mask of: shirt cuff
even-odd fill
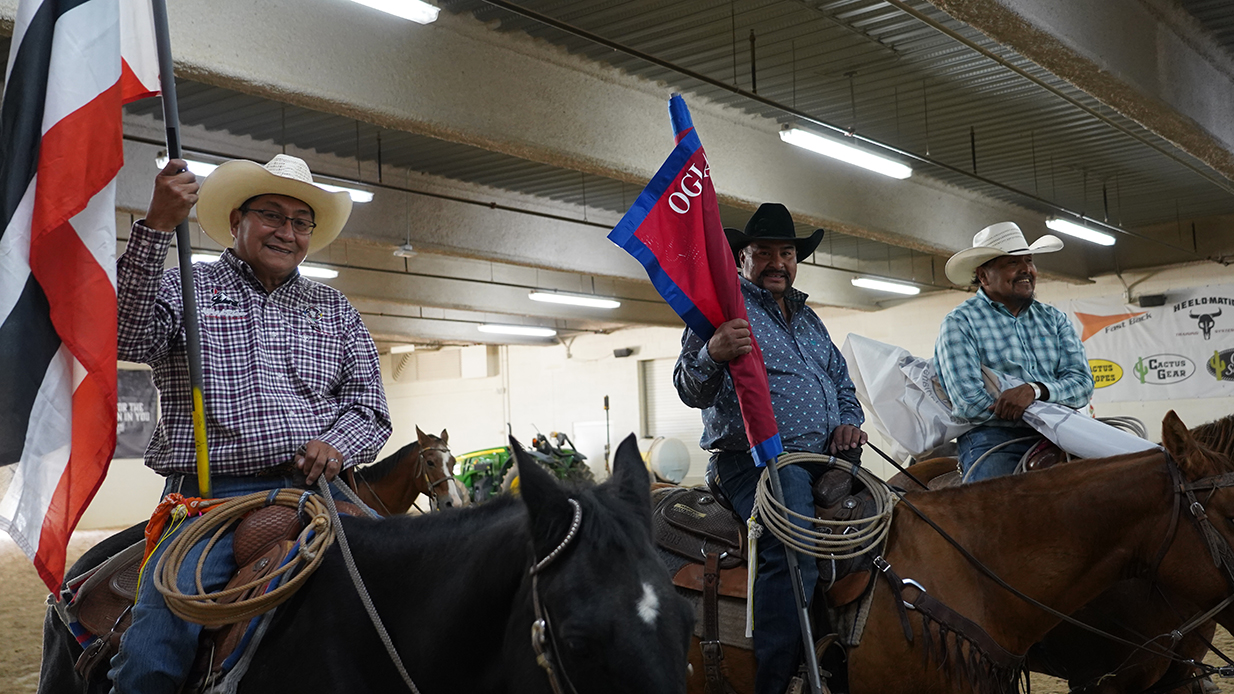
[[[700,349],[691,369],[700,380],[708,380],[723,368],[721,364],[715,361],[709,354],[707,344],[705,343]]]
[[[145,226],[142,219],[134,223],[126,247],[126,252],[141,257],[154,257],[158,259],[161,272],[163,260],[175,237],[174,233],[160,231]]]

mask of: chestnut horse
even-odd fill
[[[1207,520],[1227,552],[1234,537],[1234,489],[1220,486],[1202,493],[1203,504],[1196,519],[1187,510],[1191,501],[1178,499],[1172,475],[1189,482],[1234,472],[1229,455],[1208,450],[1171,411],[1162,423],[1165,451],[1146,451],[929,492],[910,492],[895,509],[895,518],[883,555],[893,573],[905,579],[901,598],[915,602],[921,592],[906,582],[911,579],[928,594],[982,629],[998,647],[1020,658],[1061,620],[1008,591],[976,567],[923,518],[928,518],[998,576],[1035,600],[1070,615],[1124,577],[1148,574],[1161,554],[1153,579],[1168,593],[1200,610],[1214,607],[1229,594],[1228,577],[1215,563],[1199,527],[1200,519]],[[1014,690],[1019,668],[991,672],[986,654],[953,631],[940,633],[939,624],[914,610],[903,612],[888,580],[877,576],[861,644],[848,650],[850,693],[884,692],[927,693]],[[743,682],[753,665],[749,652],[726,647],[726,665]],[[695,668],[689,690],[703,692],[701,657],[696,648],[690,655]],[[1234,626],[1234,608],[1217,614],[1218,623]]]
[[[363,502],[383,516],[397,515],[407,512],[421,494],[428,496],[435,510],[466,505],[468,497],[454,477],[455,459],[448,446],[448,432],[443,429],[440,437],[425,433],[416,426],[417,440],[403,447],[391,455],[369,466],[354,468],[350,476],[344,472],[344,477]]]

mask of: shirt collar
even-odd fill
[[[1000,311],[1013,318],[1017,318],[1019,316],[1013,316],[1004,304],[994,301],[984,292],[983,288],[978,288],[976,295],[995,310]],[[1034,298],[1024,310],[1020,312],[1021,316],[1033,311],[1039,302]]]
[[[774,299],[769,291],[760,287],[747,279],[743,276],[739,275],[739,280],[744,291],[757,297],[764,301],[774,303]],[[790,287],[784,295],[787,302],[794,311],[805,305],[808,295],[796,288]]]
[[[225,262],[241,276],[264,293],[265,289],[263,284],[257,280],[251,266],[236,255],[232,248],[226,248],[221,255],[220,261]],[[289,288],[297,284],[301,276],[297,268],[284,283],[276,287],[275,291],[285,288]]]

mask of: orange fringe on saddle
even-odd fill
[[[156,507],[147,525],[144,533],[146,545],[142,561],[142,567],[158,545],[169,520],[173,518],[180,520],[202,514],[224,501],[223,499],[204,499],[196,497],[187,498],[178,493],[173,492],[167,495]]]

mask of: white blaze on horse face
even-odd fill
[[[650,583],[643,583],[643,594],[637,605],[637,612],[639,617],[648,625],[653,625],[658,615],[659,607],[659,599]]]
[[[447,485],[449,492],[449,498],[453,507],[460,507],[465,505],[460,489],[463,485],[453,478],[448,481]]]

